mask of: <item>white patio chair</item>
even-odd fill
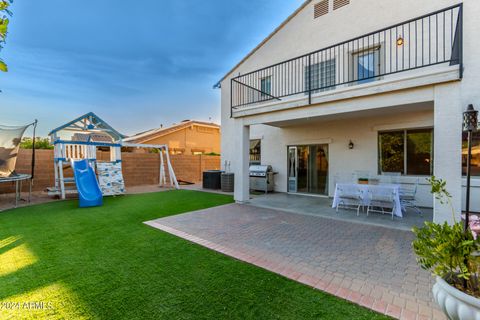
[[[416,196],[418,188],[419,182],[419,178],[417,178],[413,186],[408,186],[408,187],[404,185],[400,188],[400,194],[399,194],[401,206],[402,206],[402,211],[406,212],[407,208],[413,208],[416,212],[418,214],[422,214],[421,210],[418,207],[416,201]]]
[[[400,184],[400,182],[401,172],[381,172],[382,179],[381,177],[382,183],[391,184]]]
[[[369,202],[367,208],[367,217],[370,212],[379,212],[383,214],[387,213],[391,214],[392,220],[394,219],[395,203],[395,190],[388,188],[372,188],[368,190]],[[384,209],[390,209],[390,211],[386,210]]]
[[[337,186],[337,190],[338,198],[336,206],[336,210],[337,214],[341,205],[346,209],[357,209],[357,216],[359,216],[360,210],[364,205],[364,195],[363,190],[353,185],[351,186],[347,185],[345,186]]]

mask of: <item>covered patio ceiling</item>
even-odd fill
[[[422,102],[410,104],[406,104],[394,106],[390,106],[381,108],[358,111],[350,112],[345,112],[320,116],[297,118],[293,118],[288,120],[268,122],[264,123],[264,124],[280,128],[292,126],[305,125],[312,123],[354,119],[358,119],[381,116],[383,115],[395,113],[400,115],[414,111],[416,112],[429,111],[433,112],[434,108],[433,100],[428,102]]]

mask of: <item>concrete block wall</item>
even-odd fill
[[[36,191],[42,190],[46,188],[54,185],[53,153],[53,150],[36,150],[35,178],[34,189]],[[31,170],[32,150],[28,150],[20,149],[17,159],[16,168],[17,173],[23,173],[30,174]],[[14,183],[0,183],[0,193],[6,193],[15,191]],[[23,184],[26,191],[28,183]]]
[[[159,179],[159,158],[158,154],[150,154],[122,153],[122,170],[125,182],[126,189],[131,186],[158,184]]]
[[[122,153],[122,169],[127,189],[133,186],[158,184],[159,180],[159,173],[160,159],[158,154],[148,153]],[[186,155],[171,155],[170,157],[177,179],[195,183],[202,181],[202,172],[206,170],[213,170],[220,169],[220,156]],[[53,150],[36,150],[36,157],[34,191],[43,191],[48,187],[54,186]],[[20,173],[30,173],[32,151],[21,149],[17,158],[16,171]],[[14,183],[2,183],[0,186],[0,193],[5,193],[14,192]],[[97,152],[97,159],[104,161],[110,160],[110,152]],[[72,176],[71,168],[64,171],[66,176]],[[168,169],[165,167],[168,180]],[[23,190],[27,190],[27,185],[25,185]]]

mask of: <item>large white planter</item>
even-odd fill
[[[462,292],[449,284],[438,276],[432,290],[434,298],[437,303],[450,320],[480,320],[480,299],[473,297]]]

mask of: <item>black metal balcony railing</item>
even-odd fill
[[[333,89],[337,87],[364,83],[382,78],[388,75],[441,64],[459,65],[459,77],[462,78],[462,50],[463,44],[462,26],[463,4],[459,4],[379,30],[308,54],[269,66],[231,79],[231,104],[232,112],[246,106],[268,101],[279,100],[286,97],[296,95],[308,95],[308,104],[312,103],[312,94]]]

